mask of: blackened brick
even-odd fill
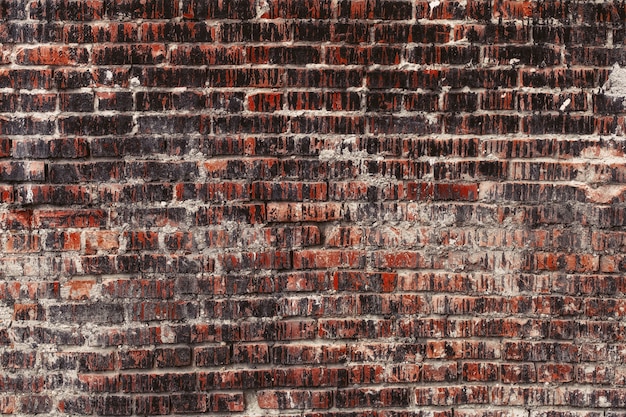
[[[59,106],[61,111],[72,112],[93,112],[94,108],[94,95],[89,93],[61,93],[59,99]]]
[[[148,2],[143,2],[139,0],[124,0],[120,1],[114,0],[105,0],[104,5],[107,15],[110,19],[171,19],[178,16],[178,3],[174,0],[159,0]]]
[[[35,20],[74,21],[89,21],[102,19],[104,10],[104,2],[97,2],[88,4],[69,0],[56,1],[46,0],[39,0],[31,4],[30,13],[30,17]]]
[[[341,0],[338,5],[338,17],[341,19],[365,19],[402,20],[410,20],[412,16],[412,4],[408,1],[370,0],[362,2],[354,2],[346,0]]]
[[[135,65],[158,64],[164,62],[166,53],[165,47],[160,44],[147,44],[119,45],[106,44],[102,45],[96,45],[92,50],[92,60],[95,64],[104,65],[126,65],[130,64]]]
[[[177,67],[160,67],[148,66],[142,70],[140,78],[141,85],[148,87],[203,87],[207,79],[207,71],[204,69]]]
[[[250,0],[235,0],[228,2],[222,2],[218,0],[182,0],[182,16],[187,19],[203,20],[208,19],[223,19],[246,20],[257,16],[255,1]]]
[[[100,92],[95,95],[97,96],[98,110],[107,111],[107,110],[116,111],[128,111],[133,109],[133,97],[132,93],[128,92]]]
[[[215,27],[208,22],[181,22],[175,21],[153,22],[149,22],[141,24],[142,42],[211,42],[215,40]]]
[[[292,19],[330,19],[333,15],[333,5],[331,0],[295,0],[275,1],[269,1],[269,9],[266,17],[273,19],[279,18]]]
[[[122,323],[124,320],[124,307],[120,304],[96,304],[92,305],[82,304],[68,304],[59,306],[55,305],[50,307],[50,321],[57,323]]]
[[[289,30],[286,23],[270,21],[268,22],[243,22],[231,23],[225,22],[220,25],[220,40],[225,43],[246,42],[281,42],[289,40]]]

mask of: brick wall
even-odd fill
[[[626,5],[623,1],[218,0],[0,0],[0,414],[93,415],[231,414],[324,417],[615,417],[626,416],[626,145],[623,139],[626,90]]]

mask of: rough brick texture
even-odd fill
[[[626,5],[623,1],[477,0],[0,0],[0,415],[272,415],[322,417],[626,417],[626,140]]]

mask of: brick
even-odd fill
[[[196,199],[206,201],[220,202],[225,200],[228,201],[234,201],[238,200],[245,201],[250,200],[251,194],[251,187],[246,183],[234,182],[210,183],[203,184],[193,183],[183,183],[177,184],[175,191],[176,197],[180,200],[191,200]]]
[[[164,46],[159,44],[139,44],[114,46],[106,45],[95,45],[92,51],[92,61],[97,64],[118,65],[142,65],[163,63],[165,60],[166,51]]]
[[[262,131],[269,133],[282,133],[287,131],[287,121],[284,116],[272,115],[246,116],[237,116],[219,116],[214,118],[212,122],[214,131],[220,135],[227,132],[238,133],[258,133]]]
[[[82,4],[67,0],[59,2],[54,2],[45,0],[41,0],[31,4],[30,17],[34,19],[44,20],[71,21],[85,21],[98,20],[103,17],[103,2],[96,2],[92,4]]]
[[[210,393],[208,396],[208,402],[207,409],[208,409],[214,412],[240,412],[245,411],[244,393]]]
[[[517,133],[520,129],[518,116],[497,116],[491,117],[467,115],[469,116],[462,116],[450,115],[445,118],[445,132],[453,134],[468,134],[477,135],[500,134]]]
[[[537,25],[532,28],[533,39],[536,39],[541,42],[554,44],[575,45],[596,45],[600,46],[605,44],[607,39],[607,32],[606,28],[598,27],[592,31],[586,30],[584,26],[569,26],[561,27],[546,25]]]
[[[369,320],[347,319],[342,320],[328,319],[319,322],[319,336],[328,339],[349,339],[372,338],[384,337],[390,333],[391,329],[391,323],[387,320]]]
[[[535,87],[548,86],[551,88],[566,88],[570,87],[587,88],[594,86],[598,78],[604,83],[608,77],[608,74],[599,69],[576,68],[578,69],[558,69],[550,70],[540,69],[532,71],[521,71],[521,86],[530,86]]]
[[[198,176],[198,168],[196,164],[192,162],[171,162],[167,163],[163,162],[136,162],[125,165],[125,178],[142,178],[147,181],[187,181],[192,180]]]
[[[196,375],[192,373],[166,373],[154,374],[128,373],[119,377],[120,381],[121,391],[125,393],[156,393],[181,392],[181,394],[175,394],[170,396],[170,402],[173,409],[175,401],[176,407],[182,410],[189,406],[189,410],[198,408],[199,410],[206,401],[205,394],[190,394],[194,389],[196,381]]]
[[[270,252],[245,252],[238,255],[233,255],[225,254],[218,257],[218,261],[227,272],[245,269],[259,270],[266,269],[290,269],[291,265],[291,260],[287,252],[274,251]]]
[[[291,128],[294,133],[306,133],[310,134],[314,132],[329,134],[329,133],[340,134],[355,134],[364,133],[365,127],[365,121],[362,117],[326,116],[319,116],[317,117],[296,117],[291,119]]]
[[[138,28],[136,24],[132,23],[121,23],[108,25],[98,24],[93,25],[87,24],[75,24],[62,26],[62,34],[57,38],[61,38],[66,43],[91,43],[122,42],[138,42]]]
[[[283,94],[278,93],[260,93],[262,94],[248,95],[248,108],[250,111],[271,112],[282,109]]]
[[[457,364],[454,362],[443,362],[441,363],[426,363],[421,367],[422,375],[422,380],[425,382],[453,382],[457,380],[458,375]]]
[[[45,180],[45,165],[41,162],[20,162],[0,161],[0,181],[5,182],[31,182],[29,181],[40,182]]]
[[[289,391],[262,391],[257,394],[257,400],[260,408],[265,409],[277,409],[281,410],[288,409],[324,409],[331,408],[333,403],[333,393],[329,391],[328,392],[320,391],[297,391],[291,390]]]
[[[516,100],[516,92],[506,91],[498,91],[494,92],[491,91],[481,94],[481,108],[485,110],[515,110],[518,106]]]
[[[191,355],[191,349],[187,347],[187,348],[159,349],[155,349],[154,354],[154,359],[155,367],[159,368],[180,367],[191,365],[192,356]]]
[[[364,65],[368,63],[372,63],[386,65],[395,65],[399,64],[403,57],[403,52],[402,48],[390,46],[358,47],[340,46],[342,47],[330,47],[326,49],[326,53],[323,60],[330,65]]]
[[[392,24],[384,22],[374,25],[374,41],[378,43],[402,44],[403,43],[432,43],[436,44],[447,43],[450,39],[450,26],[445,24],[434,24],[430,23],[410,24],[396,23]]]
[[[7,237],[5,248],[6,253],[18,253],[39,252],[41,248],[40,239],[39,235],[29,234],[12,234]]]
[[[367,94],[367,110],[370,111],[396,112],[401,110],[403,97],[401,95],[389,93],[382,93],[376,92]],[[438,97],[434,96],[437,100],[430,100],[430,103],[424,99],[427,97],[424,95],[416,95],[411,97],[412,100],[407,99],[406,106],[408,110],[416,110],[429,109],[436,110],[435,103],[438,99]]]
[[[113,137],[104,137],[92,139],[89,144],[89,151],[92,156],[96,158],[119,157],[123,155],[136,156],[148,153],[157,154],[165,154],[168,149],[168,141],[163,138],[159,138],[139,136],[135,138]]]
[[[132,414],[132,399],[126,397],[118,396],[106,396],[108,397],[103,397],[98,400],[95,407],[96,413],[100,415],[111,416],[127,416]]]
[[[539,47],[517,46],[504,48],[500,46],[488,47],[486,51],[487,58],[501,64],[507,63],[525,65],[542,65],[551,66],[558,65],[561,60],[559,49],[552,47]]]
[[[410,396],[409,389],[405,388],[385,388],[373,390],[361,389],[345,389],[337,391],[335,401],[337,408],[346,408],[369,407],[373,408],[386,407],[400,407],[407,406],[410,401]]]
[[[585,111],[587,107],[586,96],[581,94],[571,95],[562,95],[540,94],[521,94],[517,95],[519,109],[525,111]],[[568,99],[567,105],[564,105]],[[560,110],[562,106],[564,110]]]
[[[454,38],[457,40],[466,40],[472,42],[492,44],[521,43],[526,43],[533,31],[519,23],[515,22],[501,23],[503,24],[470,24],[458,25],[454,27]]]
[[[93,413],[94,409],[94,401],[88,396],[79,396],[75,397],[65,398],[59,401],[58,408],[61,412],[73,413],[81,415],[88,415]]]
[[[331,1],[327,0],[318,1],[310,0],[287,0],[283,2],[272,2],[267,13],[264,17],[272,19],[280,18],[295,19],[329,19],[332,15],[334,6]]]
[[[480,48],[472,46],[418,46],[408,50],[407,59],[410,62],[423,65],[431,65],[435,63],[454,65],[461,65],[479,61]]]
[[[412,14],[411,10],[413,6],[407,1],[399,1],[371,0],[352,2],[346,0],[342,0],[338,5],[338,17],[350,19],[368,19],[372,20],[376,19],[391,20],[409,20]]]
[[[50,112],[56,109],[57,98],[56,94],[23,94],[19,96],[20,100],[20,105],[22,110],[28,112]]]
[[[210,42],[216,39],[215,26],[211,25],[207,22],[180,22],[171,20],[169,21],[148,21],[141,24],[142,42]]]
[[[299,65],[315,64],[320,62],[320,52],[319,48],[308,46],[280,47],[274,47],[256,46],[246,48],[246,59],[248,63],[255,64]]]
[[[122,305],[116,304],[84,305],[86,304],[67,304],[60,306],[52,306],[49,308],[51,321],[58,323],[84,323],[89,322],[112,323],[120,323],[124,321],[124,314]]]
[[[537,366],[537,374],[539,382],[571,382],[574,378],[574,366],[567,364],[541,364]]]
[[[194,19],[199,20],[210,19],[224,19],[247,20],[256,16],[256,12],[255,3],[250,0],[237,0],[227,4],[214,0],[207,1],[193,0],[184,0],[182,3],[182,16],[187,19]]]
[[[203,87],[208,80],[216,86],[227,86],[228,80],[226,70],[218,70],[214,69],[207,72],[205,69],[178,67],[161,67],[149,66],[143,69],[139,77],[141,85],[148,87]]]
[[[50,159],[62,158],[64,159],[86,157],[88,154],[88,144],[84,139],[80,138],[74,139],[53,139],[49,140],[37,139],[29,139],[14,141],[12,145],[12,155],[17,158]]]
[[[180,45],[171,52],[170,62],[175,65],[179,65],[183,64],[190,65],[240,65],[244,63],[244,49],[237,47],[205,46],[188,46]],[[250,52],[248,50],[245,56]]]
[[[274,21],[261,22],[249,21],[233,23],[224,22],[220,26],[220,40],[225,43],[246,42],[279,42],[286,41],[290,39],[288,27],[285,23]]]
[[[307,201],[326,200],[327,196],[327,184],[322,182],[312,183],[293,183],[287,182],[277,183],[263,182],[257,181],[252,184],[251,191],[251,198],[255,200],[282,201]]]
[[[333,71],[331,70],[314,70],[288,69],[286,72],[286,86],[309,87],[320,87],[337,88],[356,87],[361,86],[363,77],[362,71],[350,69]]]
[[[59,106],[62,111],[73,112],[92,112],[94,108],[94,95],[87,93],[78,93],[74,94],[64,93],[60,95]]]
[[[124,115],[108,116],[100,116],[86,115],[84,116],[69,116],[59,119],[59,129],[62,134],[71,135],[84,135],[103,136],[113,134],[128,134],[132,129],[132,117]]]
[[[81,237],[79,232],[50,231],[46,236],[45,240],[42,241],[43,249],[50,251],[75,251],[80,249],[81,245]]]
[[[498,372],[499,370],[497,365],[489,363],[464,363],[462,370],[462,376],[463,380],[468,382],[487,381],[497,381],[499,376]]]
[[[18,102],[19,96],[16,94],[2,94],[0,97],[2,99],[2,103],[0,109],[1,111],[6,112],[15,112],[18,108]]]
[[[323,221],[336,220],[341,218],[341,205],[337,203],[270,203],[267,205],[268,215],[268,221],[275,222],[286,222],[309,221],[318,219]]]
[[[601,47],[588,47],[572,47],[570,54],[566,57],[567,61],[575,65],[580,65],[584,62],[589,63],[595,66],[602,67],[611,66],[615,64],[622,65],[626,58],[623,53],[619,48],[617,49]]]
[[[42,306],[38,304],[14,304],[13,309],[13,320],[20,321],[29,320],[42,321],[46,320],[45,312]]]
[[[107,223],[107,213],[101,210],[91,210],[87,209],[74,211],[68,210],[45,210],[43,209],[34,211],[33,222],[37,227],[48,228],[69,228],[102,227]]]
[[[501,365],[500,369],[501,379],[503,383],[531,383],[537,381],[537,376],[536,371],[535,364],[531,363],[524,363],[520,364],[511,364]]]
[[[101,110],[105,111],[109,110],[114,111],[126,111],[133,110],[134,105],[133,100],[133,95],[128,92],[98,92],[96,94],[98,110]]]
[[[160,396],[156,396],[153,395],[149,396],[144,396],[138,397],[135,401],[135,411],[137,414],[148,415],[164,415],[169,414],[170,410],[170,399],[168,395]]]
[[[48,166],[50,182],[58,184],[64,182],[69,183],[82,183],[108,180],[121,178],[124,171],[124,167],[122,163],[112,162],[96,162],[92,163],[56,163]]]
[[[50,88],[56,84],[55,72],[49,69],[31,69],[17,70],[3,69],[0,73],[0,86],[4,87],[34,89],[35,88]]]
[[[51,135],[55,129],[53,121],[41,119],[37,117],[14,117],[8,118],[4,117],[0,117],[0,134],[13,136],[18,135],[22,136],[25,135]]]
[[[347,351],[345,347],[334,347],[298,344],[290,344],[288,345],[276,345],[272,350],[272,356],[274,359],[274,363],[286,365],[332,363],[340,363],[346,360],[347,356]]]
[[[53,402],[49,396],[45,395],[31,395],[21,399],[21,405],[20,409],[22,413],[27,414],[44,414],[48,413],[52,410]]]
[[[63,292],[67,294],[67,298],[75,300],[80,300],[87,299],[91,298],[92,292],[96,283],[95,280],[72,280],[63,285]]]
[[[456,93],[449,93],[444,96],[444,102],[443,106],[444,110],[448,111],[461,112],[472,112],[476,110],[478,106],[478,97],[476,94]]]
[[[419,115],[417,116],[390,116],[386,117],[382,116],[374,117],[370,119],[370,132],[376,134],[405,134],[411,132],[421,135],[441,133],[442,125],[442,120],[440,116],[433,116],[431,117]]]
[[[172,298],[175,290],[174,282],[161,280],[111,280],[105,281],[102,285],[102,290],[104,295],[113,297],[130,298],[157,299],[161,298],[166,299]]]
[[[87,63],[89,56],[88,52],[86,48],[67,47],[40,46],[40,47],[24,49],[18,52],[16,59],[18,64],[27,65],[40,65],[63,66],[81,64]]]
[[[12,20],[20,18],[23,19],[28,11],[26,9],[26,5],[16,0],[6,2],[2,9],[2,13],[1,15],[3,19]]]
[[[483,386],[474,386],[470,385],[461,387],[457,386],[434,388],[418,388],[415,390],[416,394],[416,402],[421,405],[433,405],[456,404],[486,404],[490,401],[487,387]]]
[[[292,25],[293,35],[293,40],[297,42],[299,41],[322,42],[330,41],[331,37],[331,26],[329,22],[297,22]]]
[[[105,6],[108,16],[112,19],[119,18],[144,19],[170,19],[178,16],[178,4],[172,0],[160,0],[147,4],[143,3],[138,0],[127,0],[121,1],[105,0]]]

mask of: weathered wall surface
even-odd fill
[[[412,417],[518,416],[625,416],[626,404],[626,168],[623,136],[626,95],[625,3],[616,1],[226,0],[1,0],[0,13],[0,414],[115,415],[207,414]]]

